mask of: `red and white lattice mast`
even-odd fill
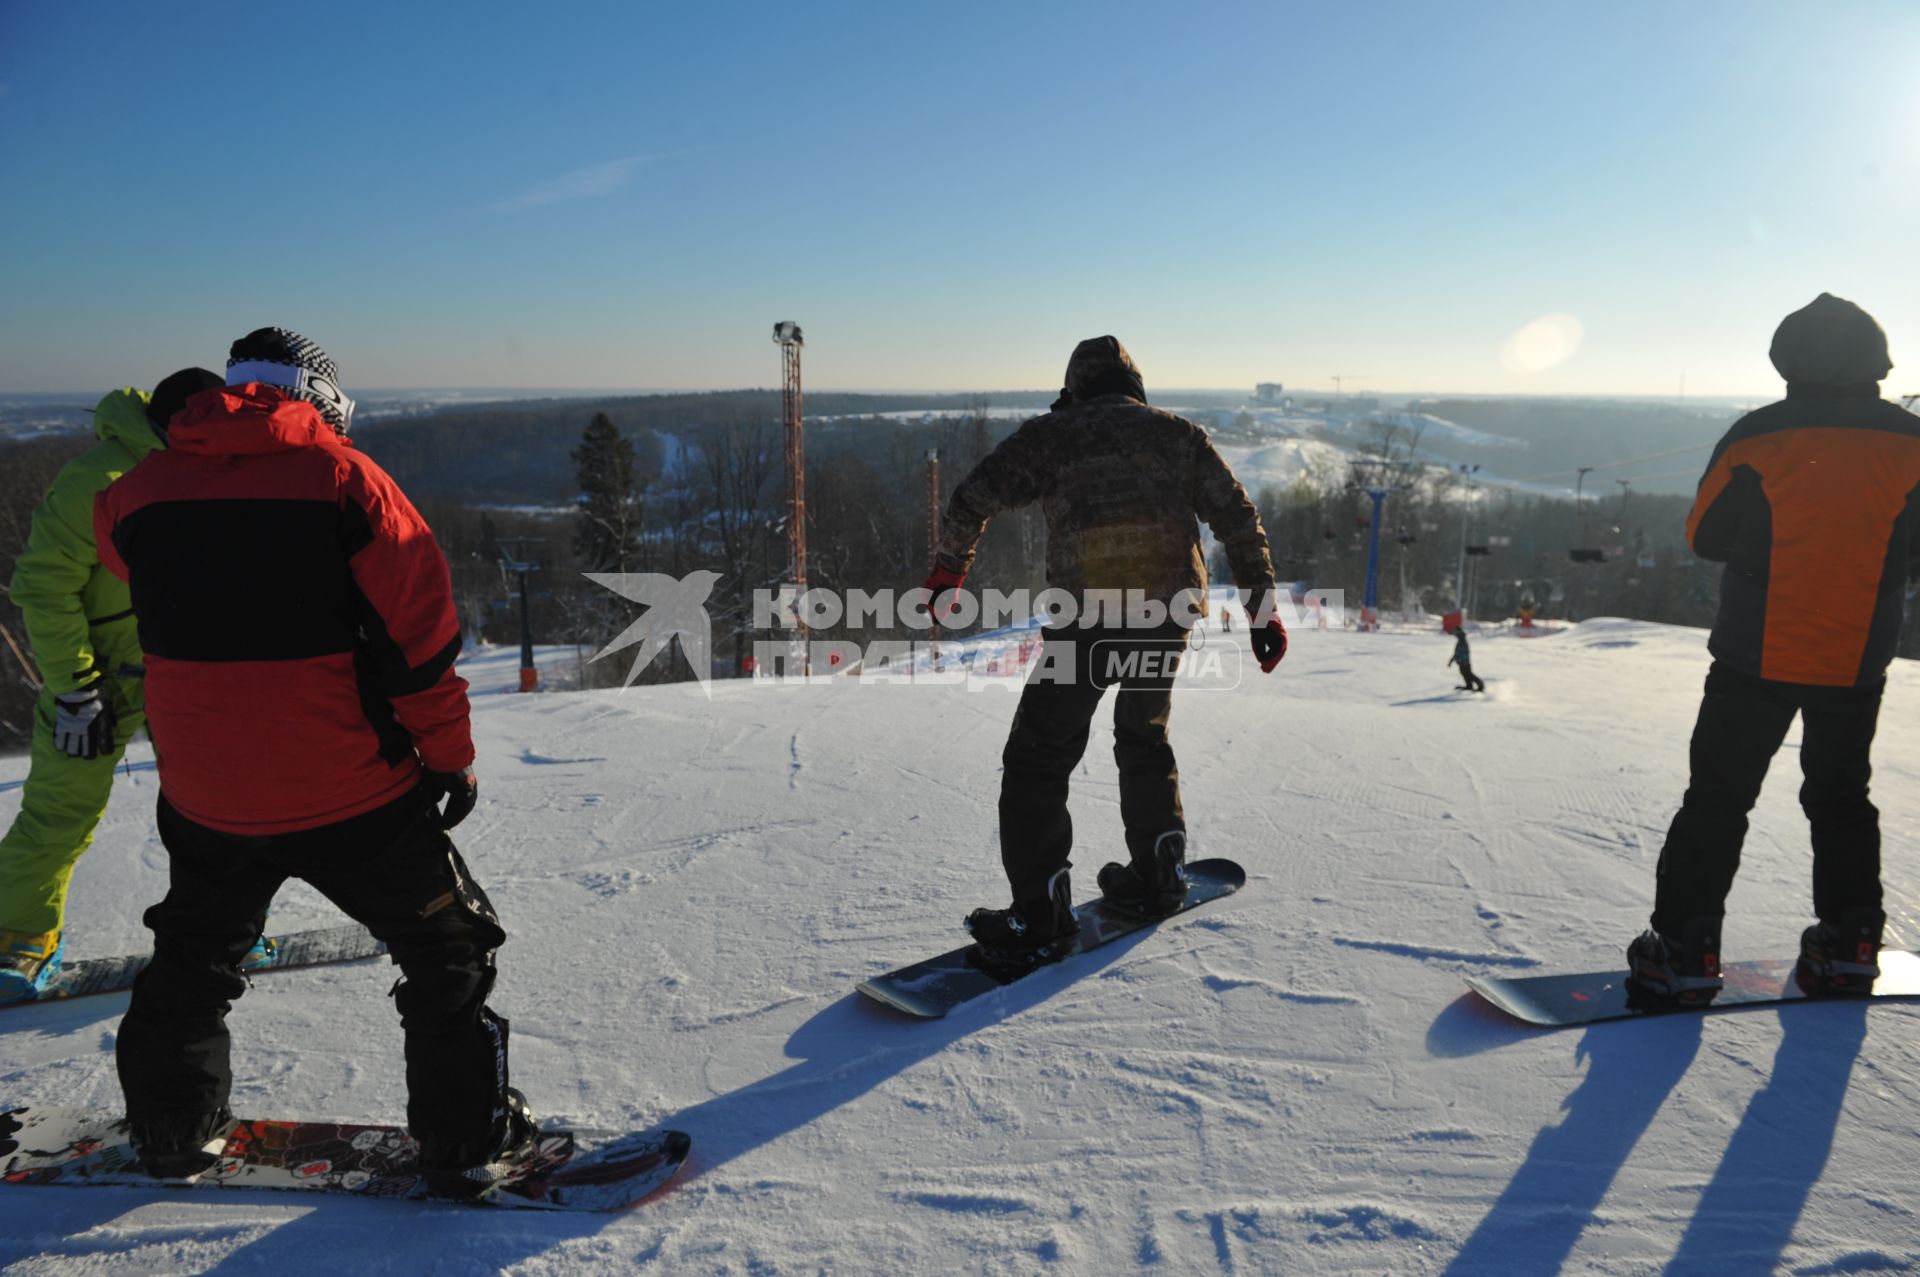
[[[804,344],[800,324],[785,320],[773,326],[773,341],[781,347],[783,362],[782,401],[786,468],[788,480],[787,536],[789,557],[787,589],[793,599],[803,673],[810,674],[807,630],[802,599],[807,590],[806,537],[804,471],[803,404],[801,378],[801,350]]]

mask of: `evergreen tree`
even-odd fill
[[[587,572],[633,572],[641,567],[640,531],[643,508],[634,448],[605,413],[596,413],[583,433],[580,446],[570,454],[576,465],[578,491],[573,547],[577,563]]]

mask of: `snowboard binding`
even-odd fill
[[[1107,901],[1117,908],[1139,916],[1157,916],[1176,911],[1185,899],[1187,887],[1185,871],[1185,834],[1176,830],[1160,834],[1149,857],[1125,865],[1110,861],[1098,872],[1097,881]]]
[[[1006,909],[976,908],[963,923],[973,938],[981,963],[991,968],[1020,970],[1063,959],[1078,945],[1079,925],[1072,910],[1069,871],[1064,866],[1048,880],[1046,896],[1040,901],[1016,902]]]
[[[1794,972],[1795,983],[1810,997],[1863,997],[1871,995],[1880,973],[1878,962],[1885,916],[1878,908],[1850,909],[1837,926],[1821,921],[1803,931],[1801,952]]]
[[[1691,918],[1677,937],[1650,930],[1635,939],[1626,950],[1629,970],[1626,983],[1630,1006],[1637,1010],[1650,1011],[1697,1009],[1710,1005],[1723,987],[1719,954],[1719,918]]]

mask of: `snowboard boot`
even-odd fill
[[[38,934],[13,931],[0,931],[0,1006],[29,1001],[37,998],[60,971],[64,948],[63,933],[59,931]]]
[[[1079,927],[1071,906],[1071,889],[1068,869],[1063,867],[1049,879],[1047,895],[1036,901],[1016,901],[1007,909],[976,908],[965,920],[965,926],[972,935],[982,956],[993,964],[1027,968],[1062,958],[1078,943]]]
[[[1627,949],[1629,971],[1626,982],[1630,1005],[1649,1010],[1696,1008],[1710,1004],[1723,986],[1720,968],[1719,945],[1720,918],[1707,916],[1690,919],[1676,937],[1649,930],[1632,942]]]
[[[156,1178],[167,1179],[187,1178],[208,1170],[220,1160],[230,1134],[236,1123],[232,1112],[224,1105],[209,1113],[176,1113],[129,1122],[131,1143],[146,1173]]]
[[[1795,972],[1796,983],[1810,997],[1869,996],[1879,975],[1878,958],[1886,915],[1879,909],[1866,905],[1848,910],[1837,925],[1822,921],[1806,929],[1802,937],[1802,948]]]
[[[505,1128],[494,1148],[480,1148],[472,1142],[450,1144],[430,1137],[420,1140],[419,1163],[428,1189],[436,1195],[459,1200],[470,1200],[480,1197],[502,1181],[511,1180],[536,1148],[538,1131],[526,1098],[514,1087],[505,1089],[506,1117]]]
[[[1185,832],[1176,830],[1160,834],[1148,858],[1124,865],[1111,861],[1098,872],[1097,882],[1106,900],[1117,907],[1135,914],[1152,915],[1171,911],[1185,899]]]

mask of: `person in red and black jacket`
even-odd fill
[[[1769,354],[1787,384],[1786,398],[1742,416],[1716,447],[1686,525],[1696,555],[1725,563],[1719,612],[1708,647],[1714,657],[1691,745],[1691,781],[1661,853],[1652,929],[1629,946],[1630,983],[1646,998],[1693,1004],[1711,1001],[1719,989],[1720,928],[1751,811],[1770,762],[1797,714],[1803,723],[1801,803],[1811,825],[1815,924],[1804,932],[1797,979],[1810,994],[1860,994],[1872,989],[1883,928],[1878,812],[1869,799],[1870,753],[1889,664],[1898,641],[1906,583],[1920,573],[1920,418],[1880,398],[1878,384],[1891,368],[1886,337],[1872,317],[1851,302],[1825,294],[1780,323]]]
[[[505,931],[447,835],[477,802],[466,684],[453,667],[462,643],[447,564],[427,525],[393,481],[345,438],[352,410],[331,360],[312,342],[284,329],[262,328],[233,343],[225,386],[194,395],[170,425],[169,446],[99,495],[94,521],[103,564],[128,581],[146,659],[148,710],[160,770],[159,829],[170,858],[170,892],[145,917],[155,936],[155,959],[137,982],[116,1048],[134,1141],[153,1174],[189,1174],[212,1161],[201,1147],[230,1123],[227,1011],[246,986],[235,966],[259,935],[270,900],[288,877],[304,878],[388,945],[404,976],[396,996],[406,1038],[410,1128],[435,1187],[459,1195],[485,1189],[493,1167],[529,1141],[533,1127],[523,1099],[507,1085],[507,1022],[485,1006]]]

